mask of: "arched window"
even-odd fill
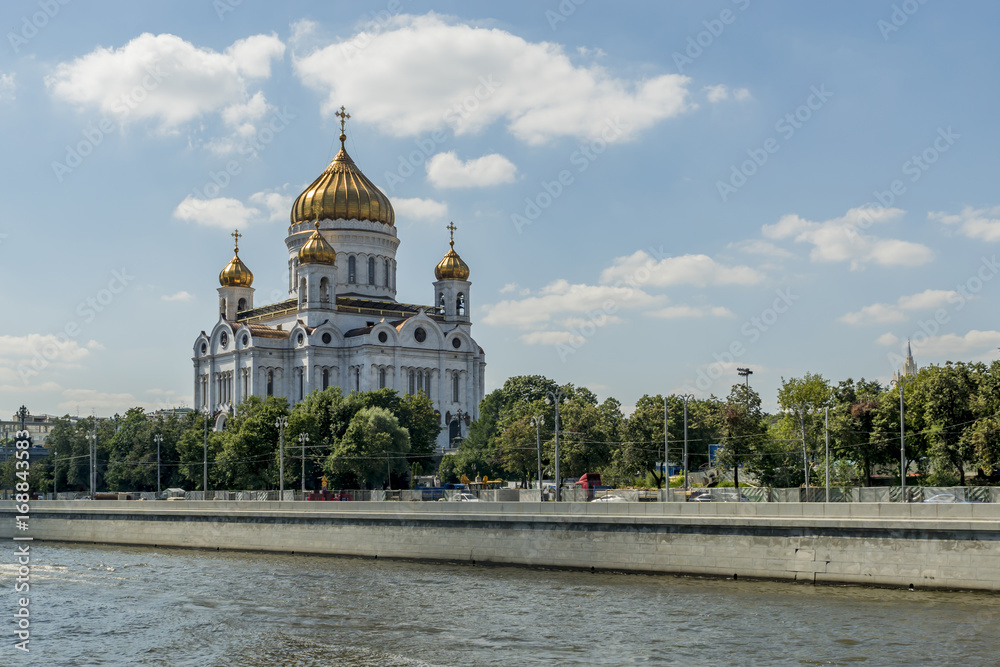
[[[224,318],[226,314],[227,306],[227,304],[226,299],[222,298],[221,300],[220,298],[220,316]]]
[[[386,370],[383,368],[379,370],[379,388],[383,390],[386,386]]]
[[[456,300],[456,311],[458,315],[463,316],[465,315],[465,297],[463,293],[459,293]]]
[[[324,368],[322,371],[322,389],[325,390],[329,387],[329,369]]]
[[[408,374],[408,394],[416,394],[415,383],[415,374],[413,370],[410,370]]]
[[[455,371],[452,378],[452,384],[453,402],[459,402],[459,374]]]
[[[445,311],[446,305],[445,297],[443,293],[440,293],[438,298],[440,311],[443,312]]]
[[[237,307],[238,312],[246,311],[247,307],[247,302],[245,298],[241,298],[238,302],[238,309]]]
[[[374,257],[369,257],[368,262],[368,285],[375,285],[375,267],[376,265]]]
[[[384,283],[384,287],[390,287],[390,277],[391,273],[390,268],[390,260],[385,258],[384,265],[385,270]]]
[[[329,279],[326,277],[322,277],[320,283],[320,298],[321,302],[326,303],[330,303],[329,284]]]
[[[425,392],[429,397],[431,394],[431,371],[427,371],[425,375]]]
[[[360,392],[360,368],[354,368],[354,392]]]
[[[348,283],[353,284],[356,282],[356,257],[352,255],[348,259]]]
[[[450,425],[449,434],[449,442],[454,446],[456,445],[456,441],[461,439],[461,428],[459,419],[457,417],[453,419]]]
[[[307,301],[307,282],[305,278],[302,278],[300,282],[299,291],[299,305],[305,305]]]
[[[273,374],[272,370],[267,372],[266,395],[269,396],[273,396]]]

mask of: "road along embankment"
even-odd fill
[[[809,503],[504,503],[417,502],[35,501],[31,505],[29,530],[17,531],[14,502],[0,502],[0,539],[31,536],[34,540],[323,554],[700,575],[907,587],[1000,590],[1000,506],[987,504]]]

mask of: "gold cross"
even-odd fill
[[[235,250],[238,251],[238,245],[239,237],[240,239],[243,235],[238,232],[237,228],[232,235],[234,239],[235,245]]]
[[[453,248],[454,245],[454,231],[458,228],[451,221],[447,227],[450,231],[451,239],[450,243]]]
[[[351,118],[350,114],[346,113],[345,107],[341,106],[340,110],[334,113],[340,118],[341,128],[341,133],[344,133],[346,119]]]

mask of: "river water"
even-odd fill
[[[615,665],[648,664],[711,665],[994,665],[1000,663],[1000,596],[974,593],[891,590],[661,576],[613,574],[313,556],[39,543],[32,545],[30,654],[13,649],[13,623],[5,612],[0,665],[348,665]],[[14,551],[9,542],[0,548],[0,606],[11,614],[16,605]]]

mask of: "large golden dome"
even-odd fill
[[[453,231],[457,228],[451,223],[448,228],[451,232],[450,249],[435,268],[435,276],[437,280],[456,280],[467,281],[470,274],[470,267],[465,263],[454,249]]]
[[[328,167],[294,202],[291,213],[291,225],[325,219],[365,220],[394,225],[394,212],[389,200],[357,167],[344,148],[345,137],[342,119],[340,138],[341,148]],[[341,109],[340,116],[347,117]]]
[[[299,251],[298,256],[300,264],[325,264],[332,265],[335,263],[336,255],[334,248],[327,242],[319,230],[318,221],[315,221],[316,228],[308,240]]]
[[[234,257],[220,273],[219,280],[222,287],[251,287],[253,280],[253,274],[238,256],[238,240],[241,235],[237,231],[233,235],[236,241],[234,248]]]

